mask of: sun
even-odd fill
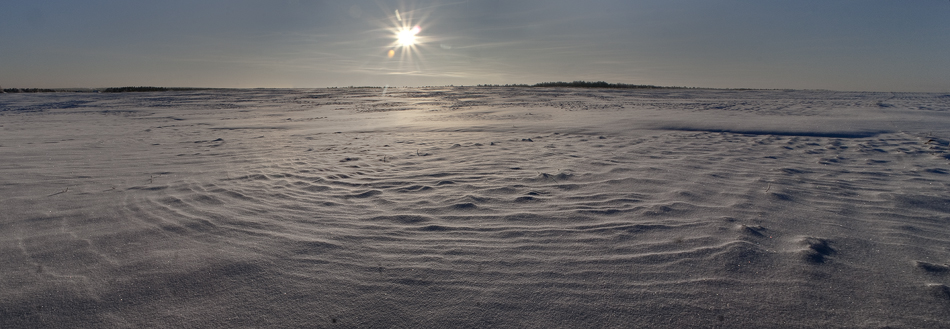
[[[387,58],[392,59],[392,62],[398,63],[399,71],[409,70],[413,72],[417,72],[421,71],[421,65],[424,60],[423,52],[427,45],[434,40],[433,38],[422,34],[423,26],[430,27],[426,22],[430,12],[425,11],[396,9],[390,12],[388,22],[380,21],[383,30],[387,31],[391,41],[384,51]]]
[[[402,29],[396,33],[397,39],[397,43],[401,46],[406,47],[415,45],[417,41],[416,36],[421,30],[420,26],[416,26],[410,29]]]

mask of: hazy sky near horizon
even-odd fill
[[[47,0],[43,1],[7,1],[0,11],[0,86],[27,88],[136,86],[261,87],[397,86],[503,84],[582,80],[670,86],[950,92],[950,0],[810,0],[788,1],[735,0],[517,0],[423,1],[213,0],[191,1]],[[415,45],[408,47],[396,44],[396,28],[420,26]]]

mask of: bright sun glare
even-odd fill
[[[413,16],[419,13],[416,11],[410,11],[406,12],[399,10],[395,10],[394,15],[390,15],[391,23],[386,29],[394,39],[387,47],[386,56],[391,59],[398,57],[398,62],[401,70],[406,69],[403,65],[410,65],[415,66],[412,70],[416,71],[420,70],[419,63],[423,58],[421,51],[425,44],[431,40],[428,37],[420,35],[425,17],[415,18]]]
[[[403,29],[397,33],[397,42],[402,46],[413,46],[416,42],[416,36],[421,30],[420,26],[416,26],[410,29]]]

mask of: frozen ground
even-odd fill
[[[0,94],[0,328],[221,327],[511,327],[950,327],[950,95],[811,91],[632,90],[495,88],[435,88],[423,89],[226,90],[114,94]]]

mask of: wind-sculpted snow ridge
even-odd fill
[[[685,327],[950,327],[950,193],[950,126],[944,114],[950,100],[939,94],[846,93],[810,91],[622,90],[491,88],[370,89],[181,91],[152,94],[2,95],[0,103],[0,192],[4,210],[0,214],[0,327]]]
[[[863,138],[874,137],[881,134],[891,133],[888,131],[884,130],[876,131],[864,131],[860,130],[852,131],[810,131],[806,130],[802,131],[788,130],[758,130],[754,128],[748,129],[733,129],[727,128],[723,129],[715,128],[685,127],[678,127],[668,126],[659,128],[663,130],[691,131],[722,133],[728,133],[746,135],[763,135],[786,136],[818,137],[837,138]]]

